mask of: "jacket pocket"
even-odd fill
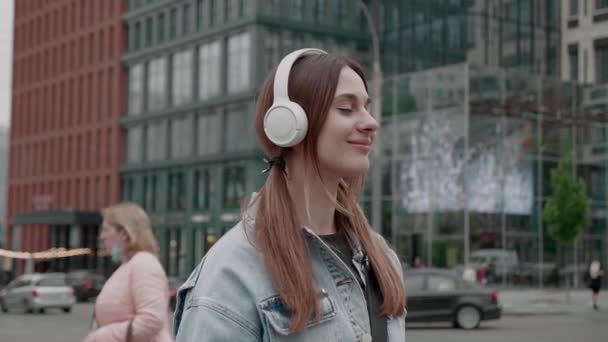
[[[289,329],[291,325],[291,317],[288,311],[284,306],[279,296],[277,295],[259,302],[258,306],[267,322],[267,326],[271,327],[273,331],[279,335],[286,336],[290,334]],[[333,319],[337,314],[336,306],[332,298],[327,293],[324,289],[319,293],[320,311],[320,319],[316,320],[313,318],[307,323],[306,330],[310,329]]]
[[[173,331],[175,337],[177,334],[183,313],[187,309],[186,304],[188,296],[192,291],[195,286],[199,276],[206,257],[204,257],[199,264],[193,271],[190,275],[188,279],[180,287],[176,295],[176,308],[174,313],[173,326]]]

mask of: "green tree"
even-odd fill
[[[552,193],[545,205],[543,213],[544,221],[548,228],[548,231],[551,237],[558,242],[559,248],[559,257],[562,258],[564,248],[572,244],[588,223],[588,219],[590,208],[590,201],[586,193],[585,187],[583,179],[579,178],[578,179],[573,176],[573,163],[571,155],[569,154],[561,159],[559,165],[556,169],[551,170],[551,179]],[[567,279],[567,287],[569,287],[569,280]]]

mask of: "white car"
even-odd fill
[[[0,307],[3,313],[16,309],[31,313],[38,312],[43,314],[47,308],[57,308],[62,309],[66,313],[70,313],[76,300],[73,288],[67,285],[66,281],[66,277],[64,273],[34,273],[20,276],[7,285],[0,293]]]

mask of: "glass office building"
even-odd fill
[[[495,255],[490,249],[504,249],[516,264],[494,280],[532,286],[558,284],[556,248],[542,222],[542,207],[550,193],[549,174],[565,151],[576,150],[576,175],[584,178],[593,203],[592,222],[578,243],[576,263],[571,249],[566,265],[582,264],[595,257],[606,261],[606,188],[603,149],[605,131],[600,115],[590,115],[586,108],[591,92],[579,85],[558,81],[560,4],[549,0],[475,1],[365,0],[378,25],[384,74],[383,121],[383,235],[394,245],[405,263],[416,255],[432,266],[457,267],[464,263],[465,251],[478,258]],[[128,72],[127,112],[122,122],[126,132],[125,164],[121,171],[122,199],[140,202],[151,214],[161,248],[161,257],[169,275],[186,276],[210,246],[239,219],[240,202],[263,183],[261,153],[256,146],[252,123],[256,90],[268,71],[290,50],[312,46],[353,56],[370,66],[371,46],[367,23],[351,0],[229,0],[131,1],[124,19],[128,29],[128,51],[123,59]],[[371,194],[369,185],[361,201],[369,213]]]

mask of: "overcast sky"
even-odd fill
[[[12,54],[14,6],[14,0],[0,0],[0,126],[8,126],[10,119],[11,88],[12,70]]]

